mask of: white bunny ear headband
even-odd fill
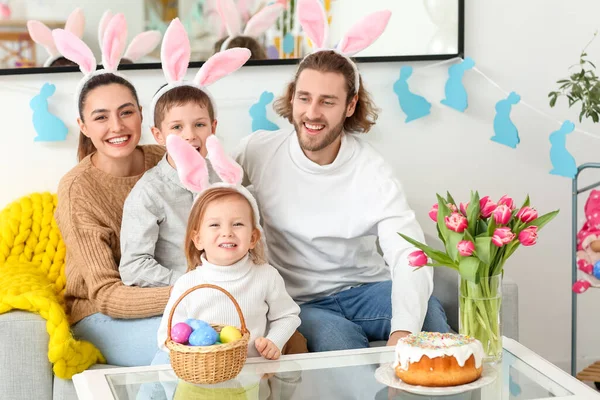
[[[219,187],[232,188],[244,196],[249,202],[253,210],[255,226],[260,228],[260,217],[257,202],[249,191],[241,185],[243,177],[243,170],[241,166],[226,154],[218,139],[215,135],[210,135],[206,140],[206,146],[211,165],[223,182],[210,184],[207,165],[205,160],[194,147],[184,139],[176,135],[168,135],[166,142],[167,151],[174,161],[177,168],[178,175],[182,184],[191,191],[199,194],[196,199],[200,198],[203,192],[211,188]]]
[[[127,43],[127,25],[124,15],[120,13],[113,15],[109,10],[103,14],[99,27],[99,43],[101,48],[103,69],[97,71],[96,60],[90,48],[78,37],[68,30],[56,29],[51,32],[58,51],[66,58],[76,63],[84,75],[77,86],[74,100],[78,103],[84,85],[94,76],[106,73],[111,73],[129,81],[125,76],[117,72],[118,67]],[[128,46],[126,55],[133,61],[152,51],[160,41],[160,33],[156,31],[148,31],[137,35]]]
[[[357,94],[359,90],[360,78],[356,64],[349,58],[368,47],[377,40],[384,31],[388,23],[391,16],[391,11],[385,10],[375,12],[366,16],[347,31],[338,44],[336,48],[327,48],[328,42],[328,24],[326,14],[321,0],[298,0],[298,15],[299,21],[305,33],[313,43],[313,53],[321,51],[334,51],[346,58],[354,70],[355,76],[355,89]],[[308,55],[299,63],[301,64]]]
[[[137,35],[132,39],[123,56],[122,59],[127,59],[133,62],[137,61],[142,57],[148,54],[154,50],[160,42],[162,37],[160,31],[154,30],[148,30]],[[98,30],[98,40],[101,49],[102,47],[106,29],[111,20],[115,16],[110,10],[106,10],[101,19]]]
[[[248,20],[242,31],[242,23],[243,15],[236,5],[233,0],[217,0],[217,10],[223,24],[226,28],[228,36],[222,44],[220,50],[223,51],[227,48],[232,40],[236,37],[242,36],[259,37],[272,26],[284,10],[284,6],[278,2],[265,7],[258,12]]]
[[[82,90],[87,81],[94,76],[106,73],[111,73],[119,76],[127,80],[123,75],[116,72],[124,49],[126,44],[127,32],[127,25],[123,14],[117,14],[110,19],[106,27],[101,47],[102,57],[102,64],[105,69],[97,70],[96,60],[90,48],[78,37],[69,31],[60,29],[55,29],[52,33],[56,46],[60,53],[66,58],[74,62],[78,65],[84,76],[77,85],[75,96],[76,103],[78,101]]]
[[[49,58],[45,60],[43,67],[49,67],[53,62],[62,57],[55,43],[51,29],[41,22],[36,20],[29,20],[27,23],[27,27],[30,35],[33,41],[43,46],[49,55]],[[81,39],[83,36],[85,24],[85,17],[81,8],[75,8],[68,17],[64,29],[70,32],[77,37]]]
[[[206,87],[241,68],[251,56],[250,50],[243,48],[235,48],[222,52],[217,53],[206,60],[191,82],[184,80],[190,60],[191,50],[189,39],[184,27],[179,19],[175,18],[171,22],[164,35],[161,51],[162,68],[168,84],[161,88],[153,97],[150,109],[151,115],[154,116],[154,110],[159,99],[167,92],[179,86],[189,86],[197,88],[207,94],[213,106],[215,118],[217,113],[214,99]]]

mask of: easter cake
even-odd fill
[[[463,385],[475,381],[481,376],[484,352],[481,342],[468,336],[444,333],[421,332],[417,334],[412,334],[399,340],[396,346],[396,360],[393,365],[396,375],[403,381],[408,384],[434,387]]]

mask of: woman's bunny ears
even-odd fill
[[[183,81],[190,61],[191,51],[189,39],[184,27],[179,18],[174,18],[165,32],[161,48],[162,69],[168,83],[154,95],[151,105],[151,113],[153,117],[156,103],[166,92],[180,86],[185,85],[195,87],[205,92],[210,98],[216,117],[216,109],[213,97],[206,89],[206,87],[241,68],[251,56],[251,51],[245,48],[235,48],[215,54],[206,60],[195,76],[192,82]]]
[[[259,37],[274,24],[285,8],[282,4],[276,3],[266,6],[249,19],[242,31],[242,21],[243,17],[233,0],[217,0],[217,10],[223,24],[226,28],[228,36],[222,45],[220,51],[225,50],[233,38],[241,36]]]
[[[254,212],[254,220],[255,226],[260,228],[260,219],[258,206],[256,200],[248,190],[241,185],[243,177],[243,170],[240,165],[227,155],[216,135],[211,135],[206,139],[207,155],[216,174],[221,178],[222,182],[218,183],[209,183],[209,173],[205,159],[200,155],[198,151],[185,140],[177,135],[168,135],[166,142],[167,152],[174,162],[177,168],[178,175],[182,184],[191,191],[200,194],[197,198],[201,197],[201,193],[210,188],[219,187],[226,187],[235,189],[247,199],[252,207]]]
[[[43,46],[49,55],[49,58],[44,62],[43,66],[48,67],[61,56],[52,34],[52,30],[43,23],[36,20],[29,20],[27,23],[27,27],[30,35],[33,41]],[[68,17],[64,29],[79,38],[83,37],[85,22],[85,17],[81,8],[75,8]]]
[[[355,86],[357,94],[359,89],[359,77],[358,70],[354,62],[349,58],[368,47],[378,39],[384,31],[388,23],[391,16],[391,11],[387,10],[375,12],[366,16],[361,20],[350,28],[342,38],[335,49],[328,49],[328,24],[326,14],[321,0],[299,0],[298,5],[298,17],[301,25],[305,33],[312,42],[314,47],[313,52],[328,50],[333,50],[346,58],[352,66],[355,72]]]
[[[102,55],[102,62],[104,69],[96,71],[96,60],[90,48],[78,37],[71,32],[66,30],[58,29],[53,30],[52,34],[57,48],[64,57],[76,63],[85,75],[79,83],[76,89],[76,102],[78,102],[83,87],[88,80],[93,76],[105,73],[110,73],[117,74],[117,69],[124,49],[126,44],[127,32],[127,26],[124,15],[120,13],[112,17],[106,27],[102,41],[101,49]]]
[[[159,30],[149,30],[141,33],[135,36],[131,41],[122,58],[135,62],[155,49],[161,41],[162,36]],[[105,32],[108,25],[115,16],[109,9],[103,15],[100,21],[98,32],[98,38],[100,46],[102,49]]]

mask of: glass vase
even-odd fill
[[[484,362],[497,363],[502,360],[502,336],[501,323],[502,287],[502,274],[487,277],[483,277],[476,283],[459,277],[459,333],[478,339],[482,343],[485,355]]]

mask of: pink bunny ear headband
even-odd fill
[[[314,48],[312,53],[323,51],[334,51],[347,59],[354,71],[355,75],[355,88],[357,94],[359,90],[360,77],[357,66],[350,58],[352,56],[368,47],[377,40],[384,31],[388,23],[391,16],[391,11],[387,10],[375,12],[366,16],[348,30],[334,49],[327,48],[328,34],[328,24],[326,14],[322,4],[320,0],[299,0],[298,5],[298,17],[301,25],[305,33],[313,43]],[[304,61],[305,57],[300,63]]]
[[[208,189],[218,187],[231,188],[237,191],[245,197],[249,202],[253,210],[254,216],[254,225],[262,231],[260,227],[260,216],[257,202],[250,192],[244,187],[241,184],[243,177],[243,172],[242,167],[227,155],[221,145],[218,139],[215,135],[210,135],[206,140],[206,146],[208,153],[207,158],[210,159],[212,167],[223,182],[210,184],[208,171],[206,162],[196,149],[185,140],[175,135],[168,135],[166,142],[167,151],[174,161],[177,167],[177,172],[181,182],[188,189],[193,192],[199,193],[198,198]]]
[[[235,37],[242,36],[259,37],[272,26],[284,10],[284,6],[278,2],[265,7],[249,19],[242,31],[242,22],[243,16],[233,0],[217,0],[217,10],[223,24],[226,28],[228,36],[221,46],[220,51],[224,51]]]
[[[105,69],[97,70],[96,60],[90,48],[78,37],[68,30],[55,29],[52,33],[56,46],[60,53],[66,58],[74,62],[78,65],[84,76],[77,85],[75,96],[76,103],[78,102],[84,85],[94,76],[106,73],[111,73],[128,80],[125,76],[116,72],[124,49],[126,44],[127,32],[127,26],[124,15],[120,13],[113,16],[106,25],[101,45],[102,59],[102,64]]]
[[[189,39],[183,25],[178,18],[174,18],[166,30],[161,48],[161,54],[162,68],[168,84],[161,88],[153,97],[150,109],[151,115],[154,116],[154,110],[159,99],[167,92],[179,86],[189,86],[197,88],[207,94],[213,106],[216,119],[217,112],[214,99],[206,87],[241,68],[251,56],[250,50],[243,48],[236,48],[217,53],[206,60],[191,82],[184,80],[190,60],[191,51]]]
[[[162,36],[159,30],[149,30],[141,33],[135,36],[131,41],[122,58],[130,60],[134,62],[153,51],[157,47],[161,40]],[[103,15],[100,21],[98,32],[98,39],[100,47],[103,48],[103,42],[107,27],[110,22],[115,16],[109,9]]]
[[[48,67],[55,61],[62,56],[57,48],[52,32],[44,23],[36,20],[29,20],[27,23],[27,27],[30,35],[33,41],[43,46],[49,55],[49,58],[45,60],[43,66]],[[75,8],[68,17],[64,29],[70,32],[77,37],[81,39],[83,36],[85,24],[85,17],[81,8]]]

